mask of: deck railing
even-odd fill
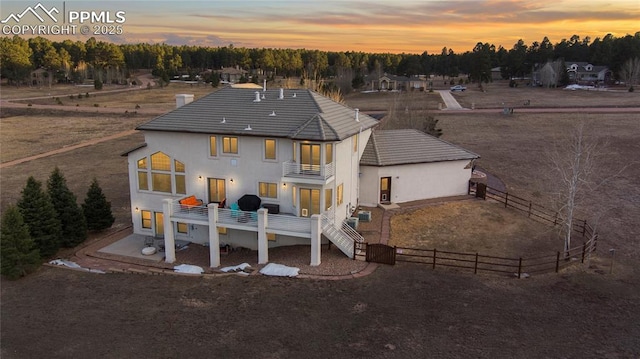
[[[283,177],[321,178],[326,180],[335,174],[335,164],[331,163],[323,165],[317,165],[303,164],[291,161],[283,162]]]

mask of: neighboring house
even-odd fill
[[[145,135],[145,144],[124,154],[128,160],[132,215],[134,233],[164,238],[166,262],[176,261],[175,241],[181,239],[210,246],[212,268],[220,265],[220,245],[239,246],[258,250],[258,263],[268,263],[268,247],[298,244],[311,245],[311,265],[320,265],[320,246],[323,235],[349,256],[353,256],[353,233],[346,233],[343,223],[354,211],[358,202],[359,162],[376,120],[309,90],[262,90],[226,87],[156,118],[138,127]],[[258,196],[269,210],[243,211],[237,202],[245,195]],[[190,196],[190,203],[180,201]]]
[[[580,84],[587,85],[603,85],[610,84],[612,81],[612,71],[606,66],[595,66],[586,62],[567,63],[567,71],[570,81]]]
[[[52,81],[51,75],[48,70],[47,70],[43,68],[39,68],[30,72],[31,80],[31,84],[34,86],[51,86],[51,79]]]
[[[378,76],[374,74],[365,77],[365,89],[371,91],[398,91],[407,90],[409,85],[410,79],[405,76],[399,76],[387,74],[385,74]]]
[[[472,173],[473,161],[480,157],[476,154],[417,130],[409,129],[373,131],[360,162],[361,167],[360,190],[360,204],[367,206],[374,206],[391,202],[398,203],[424,199],[463,195],[468,193],[468,184]]]
[[[214,72],[219,74],[222,81],[225,81],[231,83],[238,83],[242,78],[247,76],[249,72],[237,66],[235,67],[223,67],[219,70],[215,70]]]

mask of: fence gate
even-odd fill
[[[396,248],[383,244],[367,244],[366,251],[366,261],[371,262],[387,264],[394,265],[396,258]]]
[[[482,183],[477,183],[476,186],[476,198],[479,198],[486,199],[487,185],[486,185]]]

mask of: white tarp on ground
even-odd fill
[[[247,263],[243,263],[235,266],[232,266],[224,267],[220,269],[223,272],[235,272],[242,271],[247,268],[248,268],[252,267]]]
[[[277,276],[281,276],[294,277],[299,274],[299,268],[295,267],[290,267],[283,265],[274,263],[270,263],[260,270],[260,273],[264,275]]]
[[[82,270],[93,273],[105,274],[105,272],[101,270],[85,268],[82,267],[76,263],[72,261],[69,261],[60,259],[56,259],[49,262],[49,264],[68,267],[68,268],[72,268]]]
[[[174,266],[174,272],[181,273],[197,274],[201,274],[205,272],[204,271],[201,267],[193,265],[184,264],[180,264],[182,265]]]

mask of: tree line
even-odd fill
[[[56,167],[49,177],[45,188],[33,176],[29,177],[17,203],[9,206],[3,213],[0,228],[0,252],[1,258],[0,273],[11,279],[17,279],[37,269],[41,262],[55,255],[60,248],[72,248],[86,241],[88,230],[103,230],[111,227],[115,220],[112,214],[110,202],[107,201],[96,179],[92,181],[82,205],[78,205],[76,196],[69,190],[63,173]]]
[[[560,59],[567,61],[583,61],[598,65],[607,65],[616,75],[627,60],[640,57],[640,32],[618,38],[610,34],[594,39],[575,35],[554,44],[546,37],[528,45],[521,39],[510,48],[479,42],[470,50],[459,54],[445,46],[439,54],[430,54],[426,51],[420,54],[369,53],[354,51],[339,52],[304,49],[252,48],[230,46],[216,47],[138,43],[118,45],[90,38],[84,42],[67,40],[58,42],[39,37],[25,39],[18,36],[0,38],[1,76],[12,83],[24,83],[33,69],[43,68],[51,72],[52,82],[80,82],[88,78],[98,79],[105,83],[123,83],[131,70],[151,69],[155,75],[165,79],[178,75],[196,75],[207,69],[217,69],[237,66],[264,75],[299,76],[311,78],[327,78],[347,76],[357,79],[372,73],[386,73],[409,76],[423,74],[456,77],[460,74],[470,75],[472,80],[481,82],[488,76],[491,68],[501,66],[503,78],[521,77],[531,72],[533,66]]]

